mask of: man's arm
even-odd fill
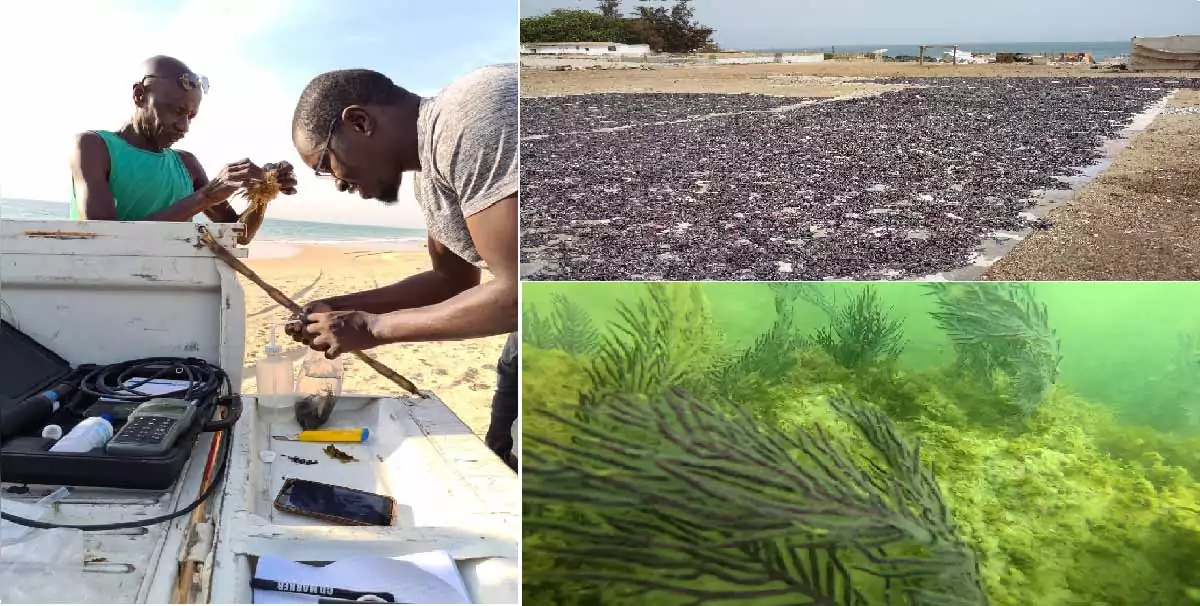
[[[71,161],[72,172],[81,217],[86,220],[117,220],[115,200],[109,185],[110,158],[106,147],[100,136],[90,132],[77,135]],[[211,192],[198,191],[175,202],[166,209],[138,219],[142,221],[188,221],[213,203]]]
[[[477,250],[494,275],[494,279],[468,289],[442,302],[426,306],[396,311],[377,316],[372,327],[372,334],[382,343],[452,340],[484,337],[515,331],[518,325],[518,196],[514,194],[467,218],[467,225]]]
[[[431,237],[428,241],[428,249],[433,269],[406,278],[396,283],[375,289],[337,296],[321,301],[335,311],[357,310],[375,314],[383,314],[400,310],[436,305],[480,284],[481,278],[480,270],[448,249],[442,244]]]

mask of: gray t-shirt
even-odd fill
[[[467,228],[466,218],[488,208],[502,199],[517,193],[519,180],[519,66],[511,63],[480,68],[454,81],[434,97],[422,100],[417,123],[418,151],[421,169],[414,179],[414,195],[424,215],[430,236],[464,259],[479,267],[485,267]]]

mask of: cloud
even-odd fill
[[[299,195],[276,201],[272,217],[422,227],[421,216],[406,186],[399,206],[391,208],[336,192],[329,182],[320,182],[301,165],[290,140],[291,113],[303,83],[286,82],[283,70],[251,60],[251,44],[316,13],[318,0],[184,0],[167,6],[164,2],[41,0],[38,2],[0,2],[0,78],[7,92],[0,96],[0,128],[6,144],[0,147],[0,197],[67,201],[71,190],[67,161],[73,135],[84,130],[118,128],[130,114],[130,87],[144,74],[136,73],[142,60],[157,53],[177,56],[211,80],[211,89],[189,134],[178,146],[197,155],[211,178],[226,164],[247,156],[258,163],[286,160],[298,166]]]

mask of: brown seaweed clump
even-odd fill
[[[323,426],[330,419],[336,400],[332,390],[327,388],[320,393],[312,394],[297,401],[294,406],[295,417],[299,425],[305,430],[315,430]]]
[[[245,193],[246,198],[250,203],[251,207],[260,207],[274,200],[281,192],[281,187],[278,178],[278,171],[273,164],[268,164],[264,166],[265,172],[265,178],[262,182],[249,187]]]

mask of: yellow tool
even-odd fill
[[[335,429],[313,430],[304,430],[293,436],[272,436],[274,440],[309,442],[327,442],[360,443],[367,441],[369,434],[368,428],[357,428],[355,429]]]

